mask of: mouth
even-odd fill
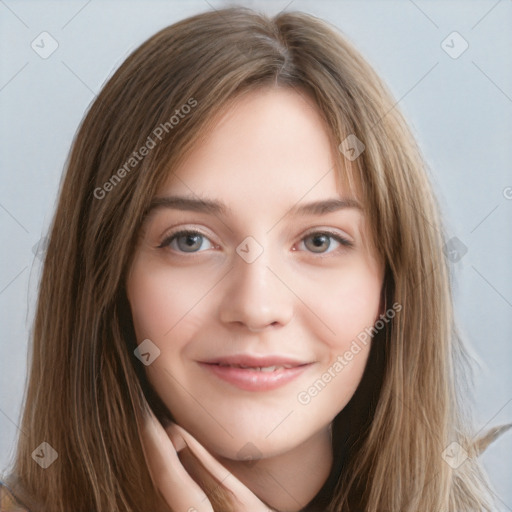
[[[313,363],[280,356],[271,356],[259,357],[242,355],[214,359],[209,361],[199,362],[200,366],[215,376],[237,388],[248,391],[269,391],[285,385],[295,379],[309,368]]]
[[[290,365],[278,365],[260,366],[262,367],[254,366],[240,365],[232,364],[216,363],[221,367],[238,368],[266,372],[271,372],[282,369],[289,369],[295,367]]]

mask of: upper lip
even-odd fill
[[[255,356],[257,355],[238,354],[240,355],[231,355],[214,358],[202,361],[202,363],[213,364],[240,365],[250,367],[260,367],[281,366],[296,367],[311,363],[308,361],[303,361],[291,357],[275,355]]]

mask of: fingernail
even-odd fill
[[[186,445],[185,441],[181,435],[177,434],[173,436],[172,441],[174,446],[176,450],[176,452],[180,452],[182,449],[186,447]]]

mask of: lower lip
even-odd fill
[[[241,389],[249,391],[264,391],[276,389],[288,383],[303,373],[310,367],[312,363],[290,368],[284,368],[276,370],[272,372],[263,372],[258,370],[246,369],[207,363],[200,363],[200,365],[208,370],[221,379]]]

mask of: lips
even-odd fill
[[[236,387],[249,391],[266,391],[275,389],[288,383],[304,372],[313,363],[288,357],[275,356],[232,355],[199,362],[200,366],[214,375]]]
[[[261,356],[242,354],[234,355],[219,357],[207,360],[202,362],[209,364],[217,364],[227,366],[241,366],[249,368],[259,368],[273,366],[281,366],[289,368],[298,366],[309,363],[306,361],[301,361],[301,360],[284,356],[274,355]]]
[[[218,363],[219,366],[224,367],[236,368],[249,369],[256,371],[268,372],[272,372],[278,369],[288,369],[293,367],[294,366],[288,365],[287,366],[281,365],[274,365],[258,367],[254,367],[245,365],[231,364]]]

